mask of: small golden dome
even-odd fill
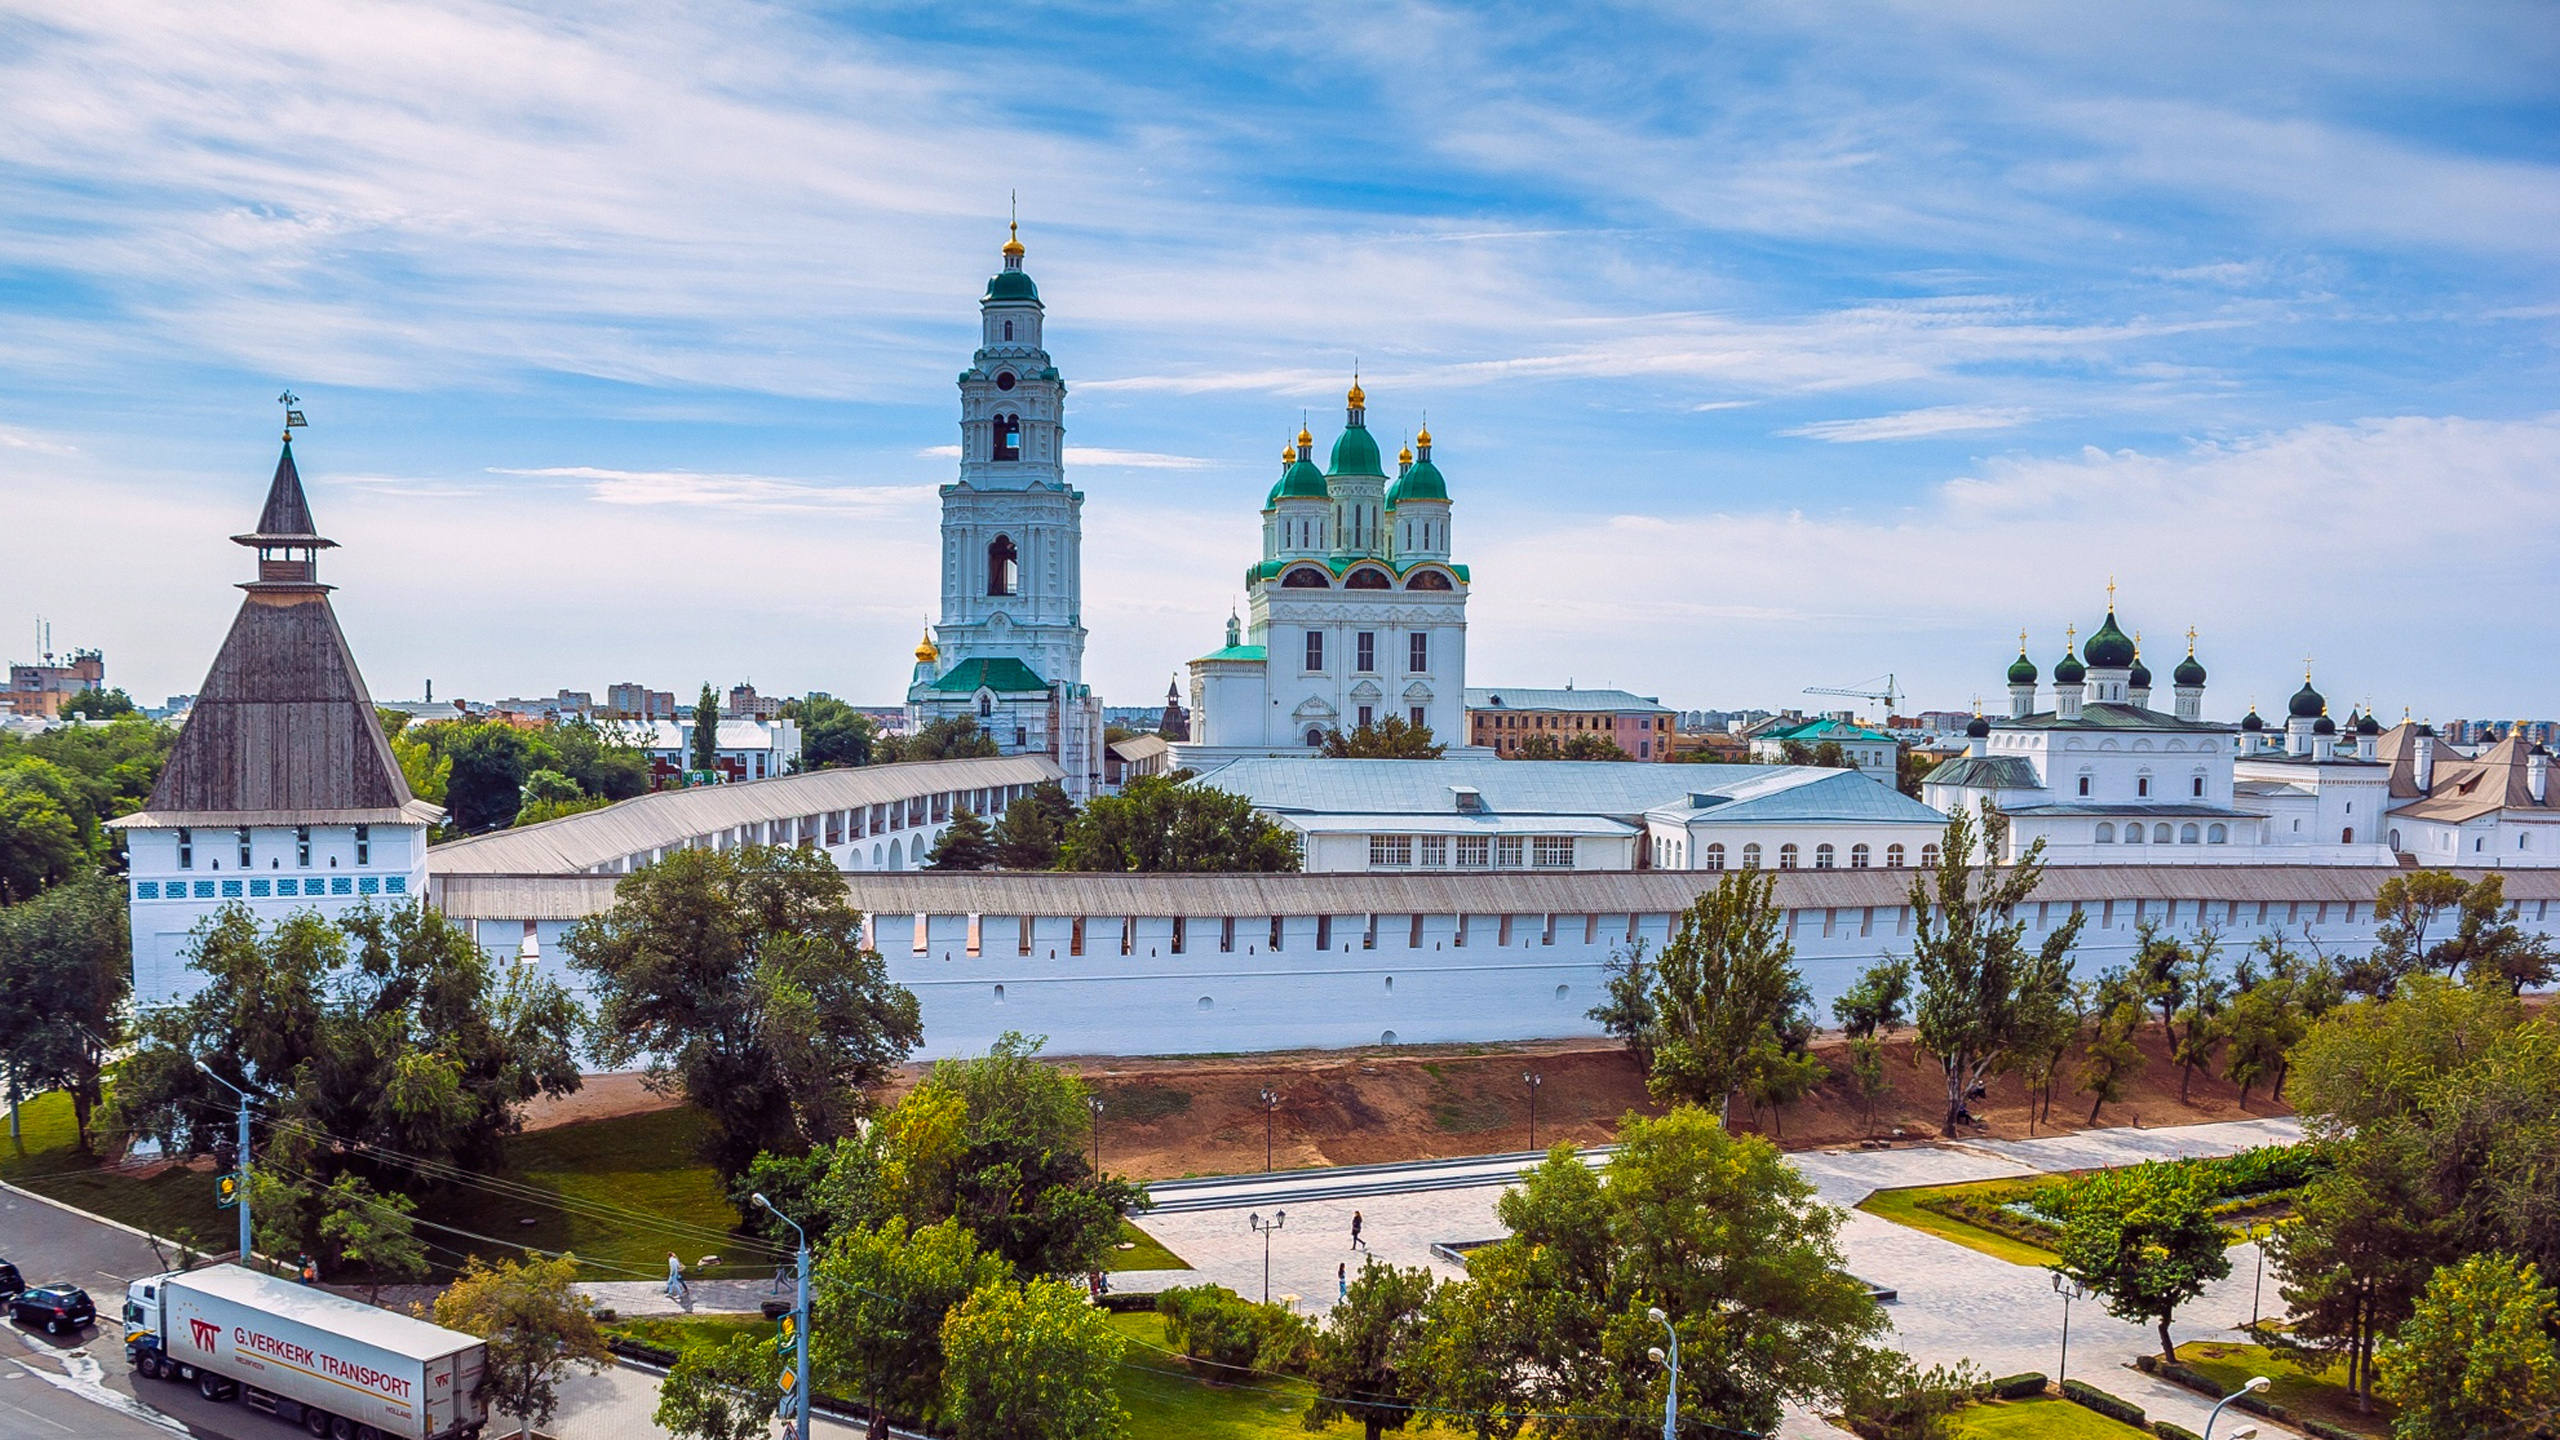
[[[1426,424],[1418,433],[1416,437],[1416,443],[1427,448],[1434,442]]]
[[[1297,445],[1302,448],[1309,447],[1313,444],[1313,437],[1309,430],[1303,426],[1297,437]]]
[[[1414,462],[1414,452],[1409,445],[1400,449],[1398,458],[1400,464],[1409,465]]]
[[[1012,222],[1009,227],[1010,237],[1002,249],[1002,253],[1008,258],[1018,260],[1026,253],[1025,248],[1018,238],[1018,222]]]
[[[1294,463],[1297,457],[1297,452],[1295,446],[1285,446],[1281,457],[1285,465]]]
[[[916,661],[921,664],[935,663],[938,659],[938,648],[928,631],[920,640],[914,652]]]
[[[1347,393],[1347,404],[1352,407],[1363,407],[1365,403],[1365,393],[1355,378]]]

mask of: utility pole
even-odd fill
[[[238,1101],[237,1124],[237,1157],[236,1162],[239,1264],[254,1269],[250,1188],[251,1113],[248,1093],[219,1075],[200,1059],[195,1062],[198,1070],[234,1093]]]
[[[1100,1123],[1104,1112],[1105,1102],[1100,1096],[1088,1096],[1088,1105],[1092,1116],[1093,1130],[1093,1156],[1092,1169],[1098,1177],[1101,1173],[1099,1150],[1100,1134]]]
[[[751,1194],[751,1203],[793,1227],[797,1240],[795,1266],[797,1274],[792,1334],[794,1367],[787,1400],[796,1413],[791,1419],[790,1440],[808,1440],[810,1433],[810,1324],[811,1252],[804,1228],[796,1221],[776,1210],[761,1192]]]

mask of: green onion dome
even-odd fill
[[[1432,437],[1426,425],[1415,438],[1419,457],[1405,468],[1388,492],[1387,503],[1391,509],[1408,501],[1448,501],[1444,478],[1431,459]]]
[[[2068,686],[2081,684],[2085,678],[2087,667],[2067,648],[2065,656],[2054,666],[2053,677],[2056,684]]]
[[[2012,685],[2034,685],[2039,677],[2038,668],[2023,649],[2007,671],[2007,682]]]
[[[2191,653],[2174,669],[2173,678],[2175,685],[2182,687],[2201,687],[2206,684],[2207,676],[2206,670]]]
[[[2288,701],[2288,714],[2294,718],[2310,718],[2320,716],[2325,712],[2325,699],[2313,687],[2307,676],[2305,683]]]
[[[1383,477],[1381,454],[1375,440],[1362,424],[1354,423],[1346,428],[1333,446],[1329,473],[1336,476]]]
[[[2313,725],[2313,734],[2323,736],[2333,735],[2337,733],[2337,725],[2335,721],[2325,714],[2321,714]]]
[[[1039,303],[1039,296],[1035,284],[1026,272],[1016,269],[1008,269],[999,272],[990,278],[982,302],[1022,302]]]
[[[2137,648],[2134,641],[2119,628],[2115,614],[2110,610],[2098,631],[2093,634],[2083,647],[2083,655],[2088,666],[2104,668],[2125,668],[2133,665],[2137,658]]]
[[[2148,690],[2152,687],[2153,675],[2136,655],[2129,679],[2129,687]]]
[[[1284,499],[1330,500],[1330,494],[1323,475],[1306,457],[1311,453],[1313,437],[1303,426],[1294,446],[1283,450],[1284,475],[1270,493],[1268,504],[1273,505]]]
[[[2253,707],[2244,717],[2240,723],[2240,729],[2244,732],[2253,734],[2263,731],[2266,724]]]
[[[2372,736],[2381,734],[2381,727],[2370,711],[2366,711],[2355,723],[2355,732],[2361,736]]]
[[[1986,738],[1990,733],[1990,725],[1984,717],[1977,715],[1968,723],[1965,734],[1970,738]]]

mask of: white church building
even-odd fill
[[[941,620],[918,646],[907,705],[910,728],[960,716],[972,719],[1008,755],[1047,755],[1058,763],[1068,795],[1081,802],[1103,788],[1103,707],[1082,678],[1085,632],[1081,616],[1081,494],[1066,481],[1063,458],[1065,384],[1043,344],[1044,305],[1027,271],[1017,227],[981,300],[981,343],[958,382],[961,393],[960,476],[941,490]]]

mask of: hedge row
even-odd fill
[[[2047,1388],[2047,1376],[2038,1372],[2026,1372],[1994,1379],[1981,1388],[1981,1397],[1990,1399],[2011,1400],[2044,1395]]]
[[[2219,1401],[2225,1393],[2219,1384],[2203,1373],[2181,1363],[2163,1362],[2158,1356],[2146,1354],[2135,1359],[2138,1369]],[[2255,1393],[2243,1392],[2229,1399],[2232,1407],[2283,1423],[2301,1425],[2312,1423],[2295,1418],[2285,1406],[2263,1399]],[[2363,1440],[2363,1437],[2349,1437],[2349,1440]]]
[[[2161,1440],[2201,1440],[2195,1433],[2173,1423],[2165,1421],[2153,1421],[2152,1426],[2153,1433]]]
[[[2139,1428],[2147,1428],[2147,1416],[2139,1406],[2076,1379],[2065,1379],[2061,1387],[2065,1398],[2101,1414]]]

